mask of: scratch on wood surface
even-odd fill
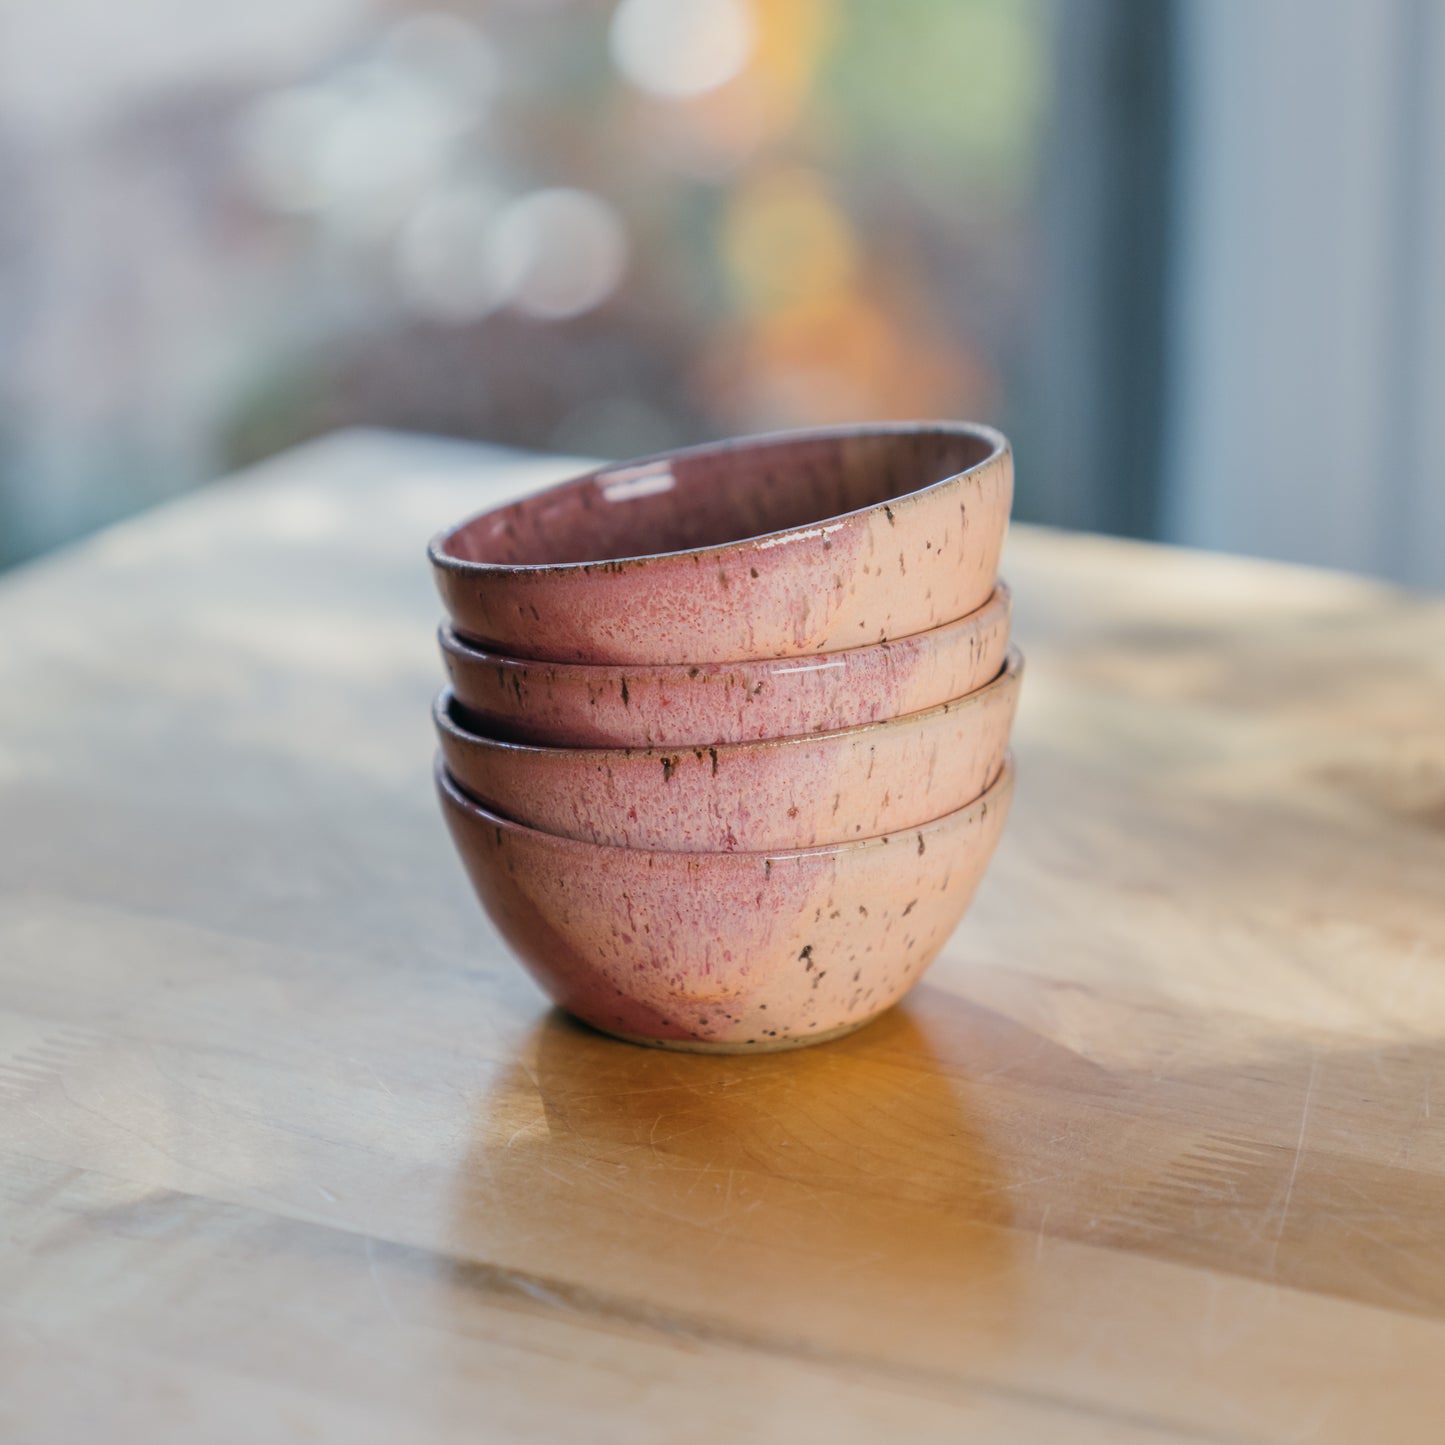
[[[1036,1267],[1041,1263],[1046,1233],[1046,1228],[1052,1205],[1051,1201],[1045,1207],[1036,1231],[1034,1257]]]
[[[381,1076],[373,1065],[367,1062],[366,1067],[375,1083],[396,1103],[400,1103],[395,1093]]]
[[[511,1287],[536,1302],[560,1310],[571,1311],[577,1308],[570,1297],[564,1292],[549,1288],[540,1281],[518,1272],[508,1272]]]
[[[377,1271],[374,1249],[375,1240],[368,1234],[365,1238],[365,1252],[369,1275],[375,1292],[393,1323],[399,1325],[403,1323]]]
[[[529,1119],[516,1126],[508,1136],[503,1147],[503,1151],[512,1149],[523,1138],[551,1139],[551,1127],[544,1113],[541,1117]]]
[[[1295,1151],[1282,1205],[1280,1220],[1271,1257],[1271,1270],[1275,1267],[1279,1248],[1286,1225],[1302,1156],[1304,1141],[1319,1070],[1319,1059],[1313,1058],[1303,1101]]]

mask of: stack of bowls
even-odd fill
[[[1023,664],[1008,642],[1010,596],[996,575],[1012,494],[1012,455],[999,432],[967,424],[903,424],[790,433],[699,447],[604,468],[468,520],[433,540],[429,554],[448,615],[440,640],[450,682],[435,702],[439,794],[452,835],[483,907],[553,1000],[598,1029],[639,1042],[700,1052],[795,1047],[846,1033],[893,1005],[922,974],[967,908],[1003,827],[1014,781],[1007,749]]]

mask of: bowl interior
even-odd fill
[[[526,566],[609,561],[715,546],[807,525],[904,496],[973,468],[1001,449],[1001,440],[988,430],[919,426],[904,430],[790,436],[697,448],[607,468],[470,520],[439,541],[441,555],[463,562]]]

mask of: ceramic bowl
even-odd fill
[[[672,750],[542,748],[491,739],[469,731],[456,719],[451,691],[443,690],[433,706],[443,760],[452,778],[483,806],[537,830],[603,845],[687,851],[755,851],[825,845],[910,828],[957,809],[977,798],[997,774],[1006,752],[1022,673],[1022,657],[1011,648],[1003,673],[980,690],[923,712],[820,735]]]
[[[458,632],[485,649],[520,658],[607,664],[698,664],[836,651],[928,630],[979,609],[992,593],[1011,500],[1012,462],[1007,440],[993,429],[969,424],[912,423],[777,434],[703,446],[610,466],[477,516],[433,540],[429,552],[441,596]]]
[[[832,1038],[859,1026],[894,1004],[923,973],[966,910],[998,842],[1013,790],[1011,762],[982,799],[917,829],[831,847],[775,853],[683,853],[605,847],[531,830],[483,809],[456,786],[438,760],[437,781],[446,820],[477,895],[496,927],[553,1001],[596,1028],[634,1041],[695,1051],[739,1052],[793,1047]]]
[[[444,624],[438,636],[451,684],[468,726],[488,736],[548,746],[680,748],[831,731],[922,710],[976,690],[999,674],[1007,650],[1012,596],[1001,582],[986,605],[961,619],[912,636],[829,654],[727,663],[644,665],[624,669],[587,664],[541,663],[480,651]]]

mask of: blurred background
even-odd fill
[[[581,454],[618,457],[739,431],[877,417],[968,416],[1003,425],[1018,445],[1019,517],[1353,568],[1420,585],[1445,587],[1445,4],[1438,0],[253,0],[235,7],[161,0],[0,0],[0,567],[343,424],[397,426]]]

